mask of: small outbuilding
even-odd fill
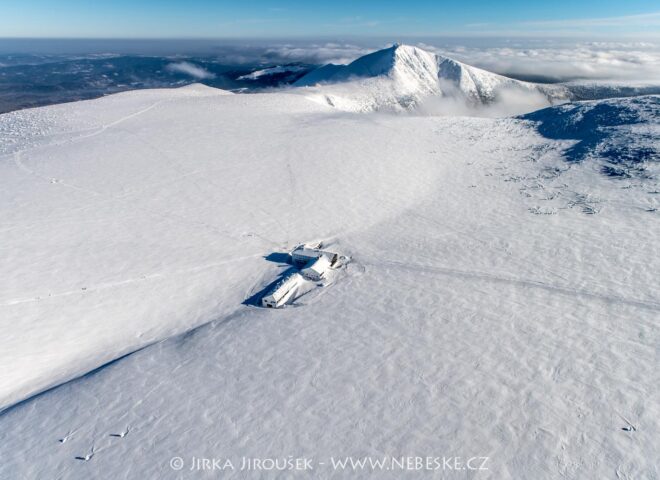
[[[296,291],[303,279],[299,273],[293,273],[293,274],[284,279],[276,285],[262,298],[261,302],[263,307],[270,308],[278,308],[285,304],[295,295]]]

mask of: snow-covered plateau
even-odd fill
[[[432,115],[442,104],[424,110],[424,96],[442,94],[437,58],[412,47],[397,47],[397,61],[421,62],[428,70],[394,68],[385,58],[382,70],[344,72],[344,66],[322,81],[318,70],[299,87],[259,94],[234,94],[200,85],[164,90],[144,90],[0,115],[0,411],[0,479],[176,478],[482,478],[505,479],[658,478],[660,442],[659,348],[660,344],[660,96],[564,103],[518,117]],[[316,288],[281,309],[260,308],[250,301],[289,269],[285,253],[305,241],[323,241],[324,247],[352,258],[328,285]],[[511,79],[445,64],[469,111]],[[337,466],[333,460],[440,457],[436,469]],[[306,459],[314,470],[241,469],[243,459]],[[421,109],[371,108],[401,105],[402,91]],[[223,471],[209,470],[200,459],[222,459]],[[559,99],[527,83],[523,87],[553,103]]]

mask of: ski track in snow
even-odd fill
[[[27,151],[42,149],[47,149],[63,145],[78,143],[104,133],[107,130],[133,118],[137,117],[153,109],[164,102],[164,100],[160,100],[153,103],[149,106],[143,109],[122,117],[117,120],[102,126],[91,133],[61,141],[57,141],[29,149]],[[11,154],[17,167],[21,170],[27,173],[43,180],[48,183],[55,183],[62,186],[75,189],[96,195],[102,195],[93,190],[63,182],[57,181],[53,182],[53,179],[42,176],[25,166],[22,160],[22,156],[27,150],[20,150]]]
[[[251,258],[255,258],[260,255],[250,255],[242,257],[233,258],[222,261],[197,266],[177,271],[153,273],[143,275],[139,277],[120,280],[115,282],[111,282],[88,286],[80,289],[51,293],[44,297],[30,298],[21,298],[8,300],[0,304],[0,307],[26,303],[36,302],[47,299],[75,295],[80,295],[128,285],[135,283],[164,278],[211,269],[233,263],[239,263]]]
[[[655,311],[660,311],[660,303],[625,298],[612,294],[605,294],[583,289],[562,287],[535,280],[525,279],[511,278],[486,272],[471,271],[401,262],[387,261],[360,258],[360,261],[371,268],[383,268],[392,267],[414,271],[420,271],[436,273],[444,275],[485,280],[543,289],[547,291],[567,295],[581,297],[586,297],[610,303],[616,303],[648,309]]]

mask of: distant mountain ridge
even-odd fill
[[[357,110],[367,110],[390,106],[406,108],[416,105],[426,96],[459,96],[473,104],[487,104],[498,100],[499,93],[506,89],[513,89],[542,95],[550,104],[570,100],[570,92],[566,87],[557,85],[544,85],[517,80],[470,66],[450,58],[435,54],[414,46],[396,44],[391,47],[371,53],[359,58],[347,65],[325,65],[308,73],[294,83],[295,87],[315,87],[328,92],[327,102],[336,106],[336,99],[355,99]],[[347,107],[352,106],[345,102]]]

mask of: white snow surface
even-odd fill
[[[418,107],[430,98],[449,98],[463,102],[472,107],[495,103],[505,97],[508,102],[513,94],[523,103],[518,111],[506,113],[522,113],[567,100],[570,92],[563,86],[544,85],[525,82],[498,75],[416,47],[407,45],[395,45],[361,57],[347,65],[327,65],[312,71],[294,83],[295,87],[305,87],[305,93],[314,100],[347,111],[363,112],[377,110],[410,110]],[[453,114],[455,108],[444,105],[445,110],[450,109]]]
[[[440,471],[434,475],[449,478],[657,478],[660,443],[658,352],[660,333],[658,185],[656,178],[615,179],[602,175],[593,160],[567,165],[561,153],[576,141],[543,139],[528,120],[344,113],[294,92],[236,95],[197,85],[181,89],[129,92],[93,100],[0,115],[0,226],[3,261],[0,265],[0,478],[205,478],[214,472],[189,471],[191,457],[223,457],[240,464],[240,457],[308,457],[327,462],[334,456],[488,456],[487,471]],[[286,269],[271,257],[299,243],[318,239],[353,258],[331,287],[315,289],[285,309],[269,310],[242,304]],[[334,470],[327,465],[292,475],[302,478],[419,478],[433,473]],[[283,478],[280,472],[224,471],[223,478]],[[422,61],[431,68],[410,81],[432,87],[433,57]],[[172,471],[169,461],[174,456],[185,458],[185,470]],[[650,146],[659,145],[653,129],[642,132]],[[596,215],[577,208],[591,202],[598,206]]]

